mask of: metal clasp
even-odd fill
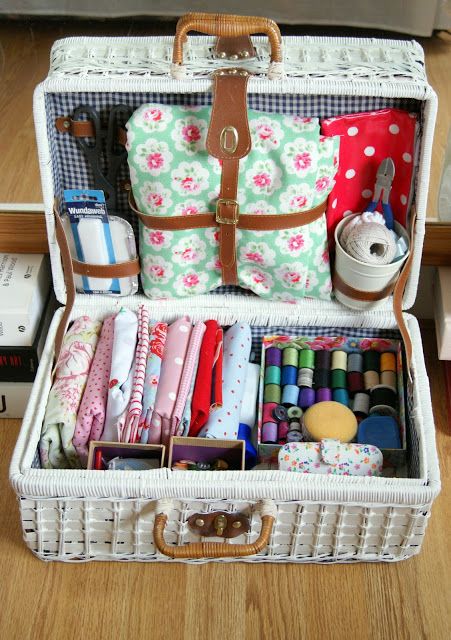
[[[232,155],[236,151],[238,144],[239,139],[238,137],[238,133],[235,127],[229,125],[223,128],[220,135],[220,146],[222,151],[227,154]]]
[[[239,205],[237,201],[232,199],[218,198],[216,205],[216,222],[219,224],[238,224],[239,216]],[[220,205],[229,206],[234,206],[234,213],[233,218],[222,218],[220,214]]]

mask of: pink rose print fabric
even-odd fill
[[[322,120],[322,132],[328,136],[340,136],[340,165],[335,180],[335,185],[330,195],[327,212],[327,222],[329,237],[331,241],[336,226],[345,214],[365,211],[372,198],[378,167],[382,160],[389,157],[393,159],[396,171],[390,195],[390,201],[396,220],[405,227],[410,197],[414,165],[417,124],[416,115],[400,110],[390,108],[377,111],[352,114]]]
[[[212,107],[189,107],[148,104],[137,109],[127,124],[128,158],[132,188],[139,209],[145,214],[167,216],[192,216],[215,211],[220,188],[221,162],[207,154],[206,139]],[[252,147],[250,153],[241,160],[237,198],[241,213],[264,215],[307,211],[325,201],[334,186],[338,163],[339,137],[320,135],[319,119],[295,115],[271,114],[248,110]],[[237,235],[237,262],[238,284],[262,297],[294,303],[305,296],[329,299],[332,291],[325,216],[314,223],[285,231],[240,231]],[[214,228],[171,231],[149,229],[140,223],[141,278],[145,294],[154,300],[193,296],[209,292],[222,284],[219,256],[218,231]]]
[[[73,440],[73,444],[83,467],[86,468],[88,456],[88,445],[90,440],[100,440],[104,425],[110,373],[114,331],[114,316],[110,316],[104,320],[83,396],[78,413]]]
[[[248,324],[241,323],[235,323],[224,333],[223,348],[223,366],[222,373],[223,403],[221,407],[211,413],[204,428],[199,432],[199,437],[233,439],[237,438],[242,403],[245,391],[247,371],[251,347],[251,330]]]
[[[173,416],[182,375],[192,331],[192,323],[188,317],[184,317],[175,321],[169,326],[165,346],[160,375],[155,401],[155,405],[151,420],[150,431],[161,429],[161,443],[167,445],[171,434],[171,421]]]
[[[81,468],[81,463],[73,443],[73,439],[78,410],[84,392],[95,351],[102,323],[92,320],[87,316],[82,316],[75,320],[65,336],[55,372],[55,379],[49,394],[39,445],[39,450],[42,467],[47,469],[58,468]]]

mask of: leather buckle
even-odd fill
[[[219,224],[231,224],[235,225],[238,224],[239,216],[239,205],[237,200],[224,198],[218,198],[216,205],[216,222]],[[233,218],[223,218],[220,213],[220,205],[227,206],[234,206],[234,213]]]

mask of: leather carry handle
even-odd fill
[[[177,23],[173,52],[173,63],[177,65],[183,65],[183,44],[189,31],[193,31],[221,37],[235,37],[261,33],[266,34],[269,40],[271,49],[271,62],[282,62],[281,34],[277,24],[272,20],[261,17],[204,13],[188,13],[181,17]]]
[[[165,528],[169,517],[165,513],[160,513],[155,516],[153,534],[153,538],[156,548],[163,554],[174,559],[199,559],[212,558],[241,557],[253,555],[260,553],[267,545],[269,541],[275,519],[274,515],[262,515],[261,520],[262,524],[260,534],[255,542],[248,544],[242,544],[238,545],[226,543],[202,542],[179,546],[174,546],[166,543],[164,537]]]

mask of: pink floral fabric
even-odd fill
[[[55,372],[55,379],[49,394],[46,411],[42,428],[39,449],[42,468],[81,468],[81,463],[73,443],[73,439],[78,410],[88,378],[101,327],[101,322],[93,321],[87,316],[82,316],[75,320],[65,336]]]

